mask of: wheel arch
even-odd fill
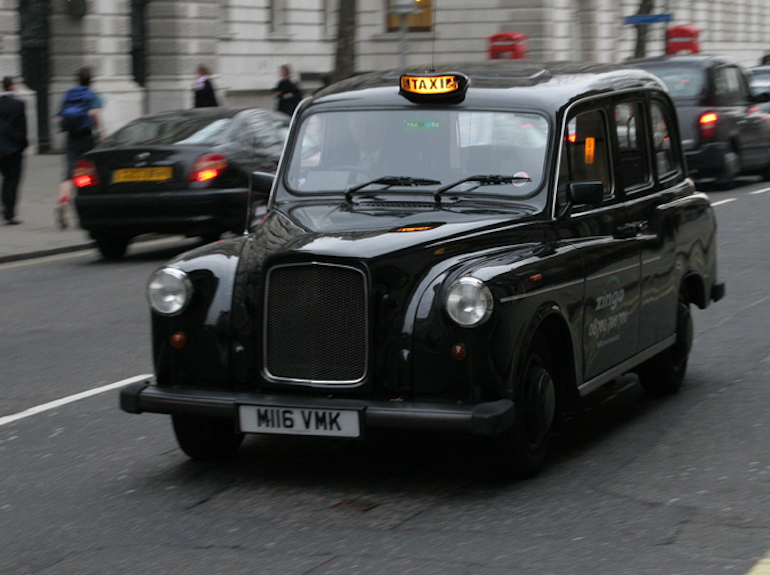
[[[547,361],[553,371],[552,375],[557,389],[557,401],[562,407],[566,404],[571,405],[579,400],[576,375],[578,358],[575,353],[575,343],[569,323],[561,307],[555,303],[541,305],[525,333],[519,351],[516,355],[516,366],[514,375],[517,381],[521,376],[526,362],[527,356],[533,348],[543,346],[548,352]]]
[[[691,272],[684,277],[681,284],[679,293],[684,293],[688,301],[688,302],[696,304],[700,309],[705,309],[708,303],[708,300],[706,294],[705,283],[701,275],[693,272]]]

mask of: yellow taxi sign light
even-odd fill
[[[405,74],[400,77],[400,93],[410,99],[419,99],[425,101],[436,99],[457,98],[461,100],[464,96],[469,83],[469,78],[463,74],[457,73],[440,74],[429,73],[425,74]]]

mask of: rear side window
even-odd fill
[[[654,101],[651,106],[651,112],[654,155],[657,173],[660,179],[665,179],[675,174],[679,171],[679,163],[673,147],[671,136],[670,121],[660,102]]]
[[[714,94],[715,100],[714,104],[718,106],[727,106],[740,104],[743,100],[740,78],[740,71],[734,67],[723,67],[715,70],[714,75],[714,80],[715,90]]]
[[[704,92],[706,80],[704,71],[696,67],[674,66],[669,67],[648,68],[649,71],[657,75],[666,85],[673,99],[691,99],[701,97]]]
[[[619,176],[626,191],[634,191],[644,188],[652,182],[647,149],[644,127],[643,107],[641,102],[624,102],[615,106],[614,110],[615,120],[615,129],[617,134],[619,158],[621,169]]]

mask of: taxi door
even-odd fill
[[[626,233],[627,218],[624,207],[616,192],[616,180],[612,164],[610,124],[607,109],[598,107],[575,112],[568,118],[567,131],[563,138],[557,194],[557,206],[568,206],[565,213],[556,213],[561,241],[573,244],[582,260],[584,279],[584,293],[582,323],[582,339],[583,380],[581,391],[589,391],[601,376],[636,354],[639,319],[639,283],[640,265],[638,244],[633,236]],[[603,201],[598,205],[576,205],[568,197],[571,182],[601,181],[604,188]]]
[[[676,152],[679,148],[678,137],[673,121],[675,113],[672,107],[661,99],[654,98],[648,103],[641,99],[618,102],[615,106],[615,129],[618,141],[618,168],[620,184],[623,189],[628,217],[627,229],[638,241],[641,261],[639,330],[638,343],[640,353],[666,341],[675,331],[678,290],[675,262],[676,230],[680,209],[679,202],[684,194],[691,190],[689,181],[685,180],[682,160]]]

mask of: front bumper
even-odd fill
[[[143,380],[120,389],[120,406],[125,412],[137,414],[146,412],[176,415],[237,419],[239,405],[256,405],[274,407],[300,407],[331,410],[362,410],[363,429],[412,429],[461,432],[475,435],[490,436],[496,435],[511,427],[514,422],[514,404],[509,399],[470,405],[417,402],[394,402],[353,399],[335,399],[306,396],[287,396],[190,389],[164,388]]]

